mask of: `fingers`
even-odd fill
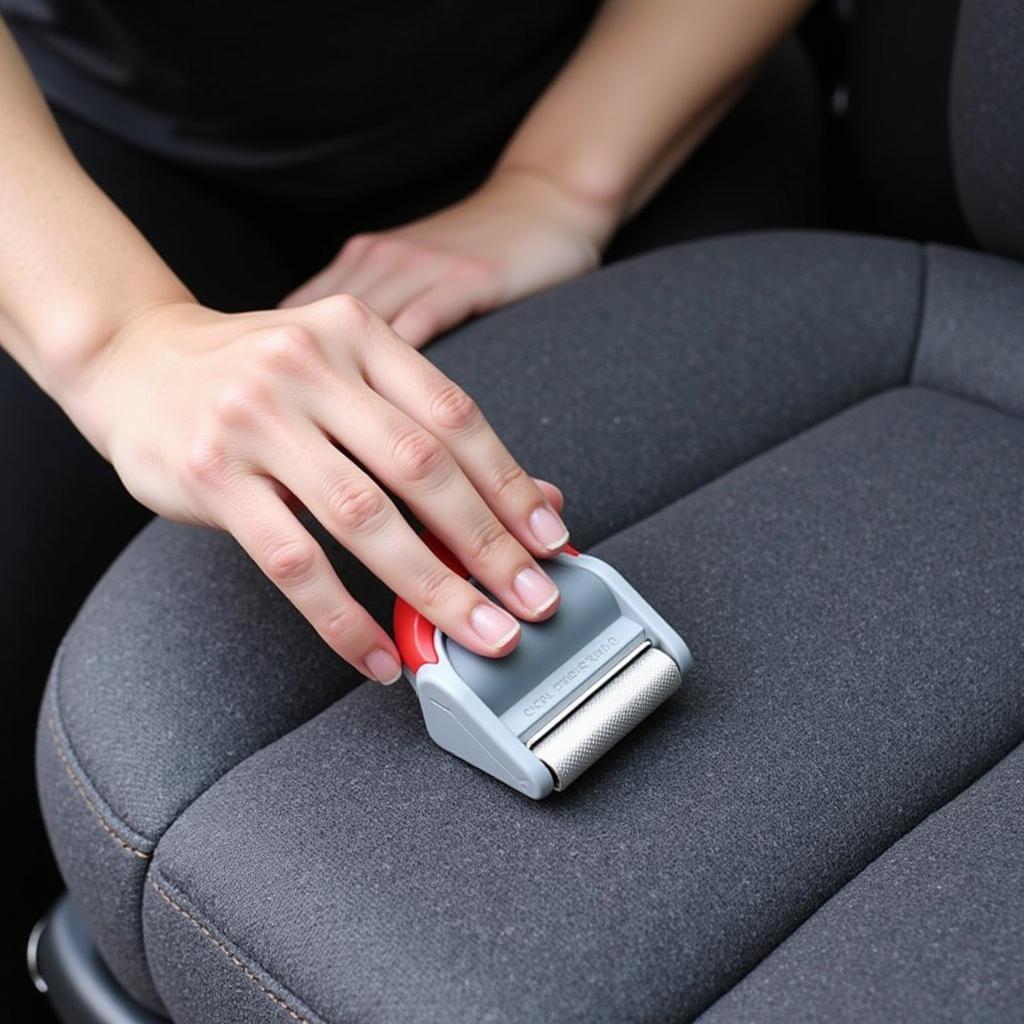
[[[419,519],[452,551],[467,570],[519,618],[538,620],[552,615],[560,598],[557,588],[528,550],[509,532],[464,473],[456,459],[441,441],[368,387],[346,388],[343,396],[329,398],[321,394],[314,401],[313,418],[393,492],[400,494]]]
[[[555,507],[545,493],[510,454],[470,396],[425,359],[384,332],[378,332],[374,343],[364,348],[363,369],[368,385],[445,445],[480,496],[527,550],[541,558],[559,552],[569,540],[569,533]]]
[[[384,277],[363,292],[353,292],[384,320],[390,323],[399,311],[432,286],[443,272],[443,268],[435,261],[428,258],[415,265]]]
[[[407,304],[389,319],[395,332],[411,346],[418,348],[473,316],[493,308],[496,300],[496,284],[489,270],[481,265],[465,264],[449,272],[430,288],[412,297]]]
[[[387,320],[414,296],[435,281],[443,271],[443,256],[423,250],[401,239],[384,236],[359,235],[353,238],[344,246],[337,258],[312,279],[285,299],[280,305],[292,307],[317,301],[330,295],[347,294],[361,299]]]
[[[334,267],[330,265],[284,297],[278,304],[279,308],[293,308],[307,305],[334,292]]]
[[[385,584],[446,633],[468,648],[484,656],[502,656],[517,644],[521,628],[515,618],[442,563],[418,537],[377,483],[334,447],[324,436],[309,423],[283,432],[277,443],[263,455],[267,471],[297,496],[327,530]]]
[[[282,509],[282,497],[306,507],[345,548],[402,598],[462,645],[485,656],[505,655],[517,644],[521,629],[515,618],[440,561],[416,535],[376,480],[334,445],[332,438],[388,487],[398,493],[495,597],[522,619],[541,619],[555,611],[558,590],[534,558],[559,551],[569,536],[558,514],[562,496],[550,484],[542,488],[522,471],[466,396],[356,299],[335,296],[304,307],[289,326],[273,328],[253,338],[253,352],[264,383],[227,394],[217,407],[239,444],[237,457],[268,479],[266,486]]]
[[[282,308],[292,308],[309,304],[332,294],[338,294],[345,290],[341,284],[352,268],[356,266],[374,242],[374,237],[370,235],[357,235],[350,238],[335,260],[304,284],[285,297],[278,305]]]
[[[418,347],[470,317],[494,307],[498,298],[498,282],[494,270],[481,260],[445,252],[408,239],[385,235],[359,235],[350,240],[331,264],[304,285],[282,300],[281,307],[294,307],[315,302],[330,295],[347,294],[361,299],[393,327],[409,344]]]
[[[533,479],[552,507],[557,512],[561,515],[564,507],[564,495],[560,488],[546,480],[535,477]]]
[[[402,674],[399,655],[390,637],[342,585],[322,549],[282,501],[270,480],[249,475],[236,486],[221,515],[221,523],[239,542],[256,564],[310,623],[325,642],[341,657],[370,678],[385,684],[393,683]]]

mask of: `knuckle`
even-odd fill
[[[381,259],[392,258],[401,254],[409,248],[409,244],[405,239],[383,235],[375,236],[368,249],[374,258]]]
[[[418,581],[418,589],[421,596],[422,605],[428,608],[447,608],[450,603],[453,590],[460,581],[451,571],[442,565],[430,568],[422,573]]]
[[[411,427],[404,427],[396,430],[389,447],[392,460],[401,476],[406,480],[419,481],[432,476],[443,470],[449,460],[447,451],[438,439],[424,430]]]
[[[315,337],[310,331],[300,325],[286,325],[275,329],[272,333],[261,339],[258,345],[258,353],[263,365],[271,372],[288,376],[305,378],[319,363],[321,354]]]
[[[339,259],[346,256],[357,256],[370,248],[374,243],[376,236],[371,233],[364,232],[352,236],[344,245],[339,255]]]
[[[327,640],[334,645],[340,645],[351,637],[359,625],[359,615],[353,606],[347,605],[339,608],[325,618],[322,627],[322,633]]]
[[[340,478],[329,486],[326,501],[327,510],[332,522],[345,533],[360,533],[372,530],[374,526],[382,521],[386,508],[386,500],[383,492],[372,484]]]
[[[434,421],[444,429],[460,431],[474,426],[482,419],[478,405],[472,397],[454,382],[448,381],[436,392],[431,403],[431,413]]]
[[[422,300],[417,302],[401,315],[401,319],[405,322],[407,331],[411,327],[421,334],[431,336],[438,333],[441,323],[440,312],[426,301]]]
[[[215,396],[213,410],[218,423],[231,428],[248,429],[258,425],[265,419],[271,408],[271,398],[268,388],[261,382],[251,379],[238,379],[222,386]]]
[[[428,267],[438,262],[441,257],[440,253],[434,248],[421,242],[410,248],[404,256],[404,261],[409,268],[416,270]]]
[[[511,538],[504,526],[497,519],[490,519],[474,530],[469,540],[467,551],[471,560],[475,562],[486,561],[502,548],[508,544]]]
[[[265,541],[262,555],[267,574],[274,581],[281,584],[293,584],[301,582],[308,578],[316,567],[317,555],[315,542],[298,538],[276,539]]]
[[[321,303],[329,318],[347,330],[357,330],[366,326],[373,320],[374,314],[363,302],[354,296],[346,293],[339,293],[322,299]]]
[[[509,461],[499,465],[494,469],[491,480],[493,496],[498,499],[503,499],[513,493],[523,485],[527,478],[526,472],[519,464],[513,461]]]
[[[452,268],[450,272],[453,277],[466,284],[487,285],[494,281],[496,277],[496,270],[491,264],[484,260],[473,258],[462,258]]]
[[[185,475],[188,480],[202,487],[215,487],[223,483],[229,474],[232,460],[229,445],[217,436],[204,436],[196,440],[189,449],[185,458]]]

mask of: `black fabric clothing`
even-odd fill
[[[468,160],[494,156],[578,42],[596,7],[596,0],[529,0],[487,5],[485,13],[471,0],[344,2],[340,0],[218,0],[201,4],[169,0],[0,0],[0,7],[49,99],[92,124],[151,153],[197,168],[228,174],[258,191],[367,199],[444,176]]]
[[[42,1013],[21,965],[25,935],[58,886],[39,819],[30,775],[32,731],[44,680],[59,640],[97,577],[150,515],[126,494],[112,470],[84,441],[59,410],[6,355],[0,352],[0,458],[5,484],[0,490],[0,529],[18,541],[0,548],[0,679],[11,681],[5,693],[8,742],[15,820],[25,823],[15,854],[15,887],[30,897],[11,915],[9,944],[2,955],[13,975],[7,989],[32,1001],[32,1014]],[[131,219],[203,303],[227,311],[267,307],[323,265],[353,231],[386,227],[441,207],[469,191],[489,170],[485,159],[466,159],[442,180],[429,180],[361,204],[344,196],[261,196],[228,178],[191,169],[127,143],[63,109],[56,108],[60,128],[83,167]],[[608,257],[615,259],[684,238],[749,227],[814,224],[818,216],[821,128],[814,78],[803,50],[792,39],[770,60],[750,92],[685,167],[615,240]]]

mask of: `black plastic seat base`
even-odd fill
[[[66,893],[53,906],[34,935],[34,950],[30,948],[30,968],[34,961],[33,979],[40,990],[45,992],[56,1014],[64,1024],[167,1024],[166,1018],[157,1016],[130,997],[113,977],[100,958],[88,934],[84,923]]]

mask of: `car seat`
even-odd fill
[[[951,143],[957,190],[966,221],[986,252],[834,233],[754,233],[692,243],[619,264],[469,325],[430,349],[435,361],[469,390],[528,469],[563,485],[574,542],[615,564],[689,641],[696,664],[679,693],[564,794],[534,804],[431,745],[409,688],[371,686],[332,656],[227,536],[157,520],[127,548],[86,603],[57,656],[40,717],[37,776],[48,830],[71,895],[36,943],[41,975],[67,985],[94,945],[117,984],[119,1019],[188,1022],[493,1022],[1019,1020],[1024,991],[1024,268],[1024,11],[1010,0],[964,0],[959,16],[951,86]],[[335,545],[330,554],[349,587],[384,618],[390,595]]]

